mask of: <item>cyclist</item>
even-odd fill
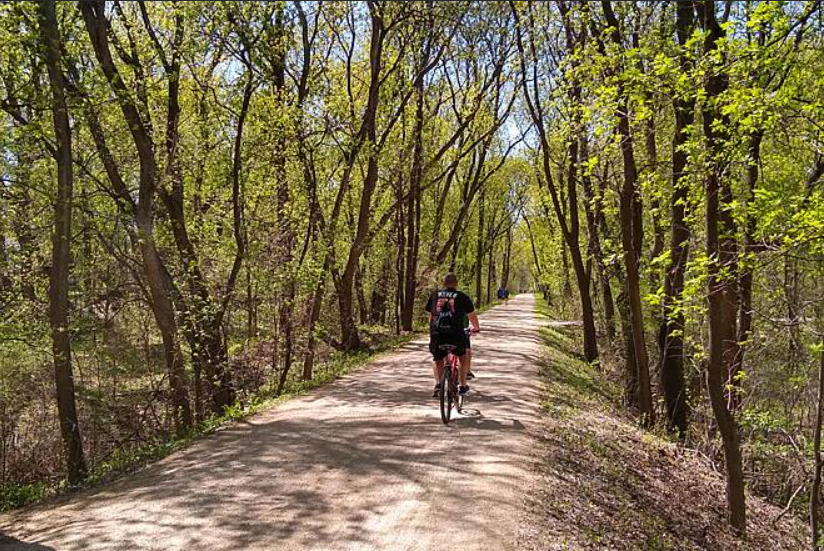
[[[456,274],[449,272],[443,279],[444,288],[435,292],[430,296],[425,309],[429,313],[430,327],[430,351],[433,357],[434,363],[433,373],[435,377],[435,388],[432,396],[437,398],[440,389],[439,385],[444,367],[444,362],[447,352],[439,348],[441,344],[451,344],[455,346],[454,354],[459,358],[460,363],[459,376],[460,392],[463,396],[470,390],[466,382],[470,364],[467,352],[468,342],[463,322],[466,315],[474,333],[480,331],[478,318],[474,311],[474,305],[469,297],[457,289],[458,281]]]
[[[503,301],[505,303],[503,304],[508,304],[509,295],[509,291],[506,287],[500,286],[498,289],[497,293],[497,297],[499,301]]]

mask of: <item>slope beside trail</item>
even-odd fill
[[[476,409],[475,416],[458,417],[447,428],[440,422],[436,399],[431,399],[431,369],[426,340],[413,341],[364,368],[310,394],[226,428],[133,475],[60,502],[0,516],[0,549],[45,550],[161,549],[166,550],[310,549],[325,550],[514,550],[524,514],[524,498],[533,478],[531,428],[540,423],[538,362],[541,351],[533,295],[522,295],[481,315],[482,333],[473,339],[475,381],[467,407]]]

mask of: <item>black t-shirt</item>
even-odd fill
[[[474,305],[469,296],[462,292],[455,289],[443,289],[433,293],[429,298],[426,305],[425,310],[432,314],[436,313],[436,305],[438,300],[442,298],[453,300],[454,313],[458,318],[462,320],[469,314],[475,311]]]

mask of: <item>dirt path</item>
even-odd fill
[[[536,363],[540,349],[533,296],[521,295],[481,316],[482,333],[473,339],[477,377],[468,407],[478,409],[479,416],[454,419],[448,428],[441,424],[431,390],[431,372],[425,341],[416,341],[360,370],[308,395],[216,433],[130,477],[62,503],[0,517],[0,548],[28,550],[177,549],[183,550],[294,549],[341,550],[513,550],[523,514],[524,493],[532,478],[530,425],[538,421],[539,382]]]

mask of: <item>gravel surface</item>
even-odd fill
[[[125,549],[164,550],[312,549],[325,550],[514,550],[522,525],[525,497],[533,483],[533,429],[540,423],[538,361],[541,351],[533,295],[521,295],[481,316],[482,333],[473,338],[475,380],[467,407],[475,410],[443,427],[435,400],[430,397],[432,384],[426,341],[418,340],[315,392],[228,427],[131,476],[59,502],[0,516],[0,548],[32,551]]]

